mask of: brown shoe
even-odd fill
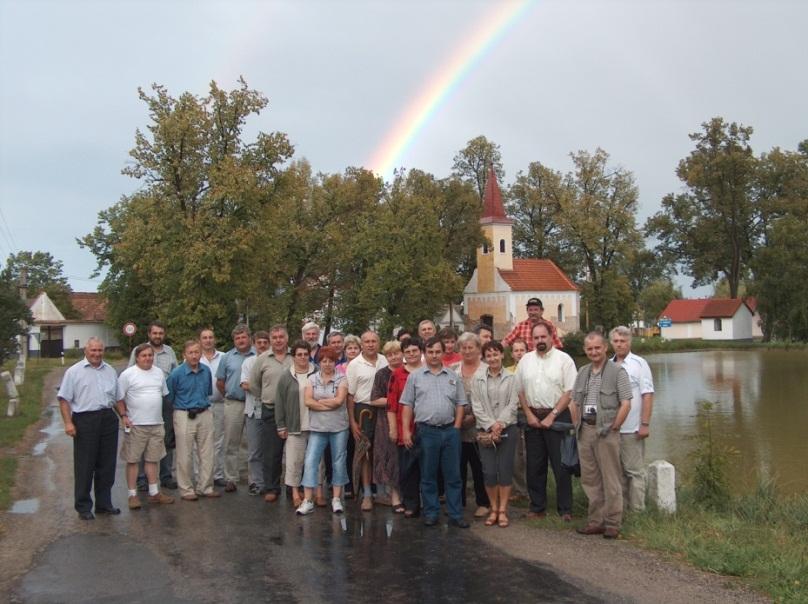
[[[317,496],[315,499],[315,503],[317,507],[327,507],[328,503],[325,497],[323,496]]]
[[[612,527],[606,527],[603,531],[603,537],[606,539],[617,539],[619,535],[619,529]]]
[[[570,514],[563,514],[561,517],[562,521],[566,523],[568,523],[572,521],[572,515]]]
[[[136,496],[132,496],[128,497],[128,506],[130,510],[140,509],[142,506],[140,499]]]
[[[217,498],[221,497],[221,492],[215,490],[211,490],[211,491],[204,493],[203,494],[204,497],[209,498]]]
[[[361,505],[361,510],[364,511],[372,511],[373,507],[373,501],[371,497],[363,497]]]
[[[604,534],[605,530],[603,526],[592,524],[588,524],[584,527],[580,527],[575,531],[579,534],[586,535],[593,535]]]
[[[528,519],[539,520],[544,519],[546,516],[546,512],[540,512],[528,511],[525,517]]]
[[[166,495],[159,491],[156,495],[150,495],[148,498],[148,502],[151,504],[173,504],[175,500],[173,497]]]
[[[483,506],[479,506],[474,513],[474,517],[477,518],[483,518],[487,516],[492,512],[491,511],[488,507]]]
[[[273,503],[277,501],[278,499],[278,494],[274,492],[269,492],[264,495],[264,501],[269,503]]]
[[[232,481],[228,481],[226,484],[224,491],[229,493],[234,492],[238,489],[237,488],[236,484]]]
[[[192,494],[186,494],[181,496],[181,499],[187,501],[198,501],[198,496],[194,493],[190,493]]]

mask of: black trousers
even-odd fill
[[[563,433],[552,429],[538,429],[526,427],[524,433],[526,452],[526,480],[530,502],[530,510],[534,512],[545,512],[547,504],[546,487],[548,471],[548,461],[552,468],[556,484],[556,490],[557,510],[560,515],[572,513],[572,482],[571,477],[561,466],[561,444],[563,437]],[[557,421],[571,422],[570,411],[566,410],[558,416]]]
[[[418,513],[420,509],[420,468],[418,460],[419,452],[417,445],[410,450],[403,446],[398,446],[399,478],[399,486],[404,506],[406,510],[414,513]]]
[[[90,495],[91,487],[94,491],[96,508],[112,508],[111,491],[115,477],[119,422],[116,414],[110,409],[73,414],[72,420],[77,432],[73,440],[74,460],[74,506],[77,512],[92,512],[93,500]]]
[[[478,450],[478,446],[476,442],[462,442],[461,451],[460,473],[462,482],[461,493],[462,504],[465,508],[466,502],[466,496],[468,467],[471,467],[472,476],[476,502],[477,506],[490,507],[490,501],[485,489],[483,472]]]
[[[263,460],[264,487],[267,492],[281,493],[282,458],[285,441],[278,436],[275,415],[275,409],[263,405],[262,410],[263,431],[262,436]]]

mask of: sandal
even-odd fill
[[[505,511],[500,511],[499,513],[499,517],[498,526],[502,528],[507,528],[509,525],[509,519]]]
[[[405,506],[401,503],[393,505],[393,512],[396,514],[403,514],[406,510]]]
[[[492,526],[496,524],[498,520],[499,513],[496,511],[491,511],[486,519],[484,523],[485,526]]]

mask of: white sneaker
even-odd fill
[[[332,500],[332,512],[336,514],[340,514],[344,512],[344,510],[341,498],[335,496]]]
[[[311,513],[315,510],[315,506],[314,502],[310,500],[304,499],[303,501],[297,509],[295,514],[302,515],[306,515]]]

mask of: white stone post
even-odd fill
[[[669,513],[676,512],[675,469],[673,465],[666,461],[662,460],[656,460],[649,465],[648,472],[648,491],[651,502],[661,511]]]
[[[6,390],[9,400],[7,410],[7,416],[10,417],[16,415],[19,405],[18,392],[11,374],[10,372],[5,371],[0,374],[0,378],[5,384]]]

